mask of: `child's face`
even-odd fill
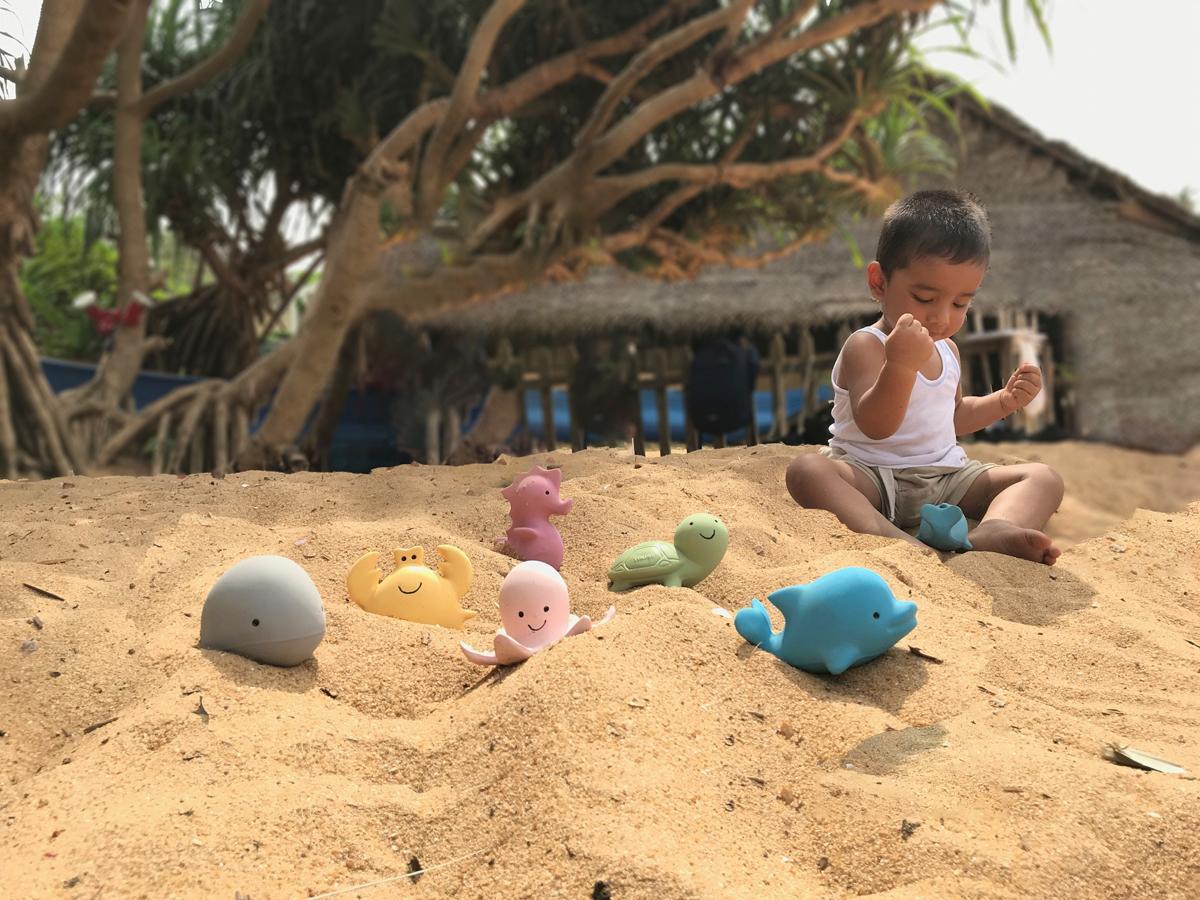
[[[952,263],[936,257],[916,259],[906,267],[894,270],[890,277],[884,275],[882,268],[874,260],[868,267],[868,283],[872,296],[880,303],[886,331],[889,332],[902,315],[909,313],[926,329],[933,340],[951,338],[962,326],[970,304],[987,271],[985,264],[977,262]]]

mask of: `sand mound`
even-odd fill
[[[797,510],[781,486],[792,448],[776,446],[637,460],[613,450],[535,458],[560,462],[575,511],[558,521],[568,549],[564,571],[576,611],[597,616],[615,600],[618,618],[509,670],[471,666],[456,650],[459,637],[484,648],[498,623],[495,595],[512,562],[491,547],[508,522],[498,490],[534,460],[452,469],[411,467],[374,473],[87,479],[0,485],[0,646],[4,647],[0,694],[0,846],[6,894],[14,896],[314,896],[427,868],[421,879],[346,892],[345,896],[640,897],[955,896],[1193,896],[1200,881],[1200,783],[1116,766],[1101,755],[1106,742],[1127,743],[1200,772],[1200,502],[1200,456],[1152,457],[1087,444],[971,448],[977,457],[1040,456],[1064,473],[1069,498],[1050,529],[1069,547],[1055,568],[977,552],[941,563],[902,543],[851,534],[827,514]],[[754,597],[849,564],[871,567],[920,607],[918,629],[882,659],[837,678],[806,675],[743,643],[715,606],[735,611]],[[324,596],[330,626],[314,660],[290,671],[195,647],[204,593],[225,567],[255,553],[281,553],[306,567]],[[477,571],[466,605],[481,612],[463,633],[367,615],[345,599],[344,574],[364,549],[455,543],[471,556]],[[732,532],[726,561],[696,590],[649,588],[618,596],[606,592],[603,573],[617,552],[640,539],[669,536],[675,521],[700,509],[720,514]]]

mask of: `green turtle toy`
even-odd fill
[[[626,550],[617,558],[608,571],[609,589],[618,592],[654,583],[670,587],[692,587],[709,575],[721,560],[728,546],[728,532],[724,524],[716,517],[706,513],[699,513],[687,517],[681,521],[675,532],[673,544],[663,541],[644,542]]]

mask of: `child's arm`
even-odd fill
[[[982,429],[1026,406],[1040,392],[1042,381],[1040,369],[1036,365],[1022,364],[1010,377],[1005,387],[982,397],[963,397],[961,379],[957,391],[954,423],[957,436],[970,434]],[[950,346],[961,365],[961,359],[957,346],[953,341],[949,341]]]
[[[896,432],[903,420],[919,368],[933,352],[934,345],[925,328],[906,313],[897,322],[884,345],[868,335],[853,335],[846,344],[840,376],[849,394],[854,421],[865,436],[875,440],[886,439]]]

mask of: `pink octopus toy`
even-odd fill
[[[549,565],[540,561],[526,561],[515,566],[504,579],[499,592],[499,603],[502,626],[496,633],[493,653],[479,652],[463,641],[459,647],[468,660],[479,665],[511,665],[521,662],[563,638],[582,633],[591,629],[593,624],[589,617],[571,614],[567,587],[559,573]],[[615,607],[610,607],[597,625],[605,624],[615,616]]]
[[[549,470],[536,465],[530,471],[522,474],[508,487],[500,491],[510,504],[509,515],[512,523],[504,538],[497,541],[502,550],[524,561],[538,560],[560,570],[563,561],[564,549],[562,538],[557,530],[549,521],[549,515],[564,515],[570,512],[574,501],[559,497],[562,475],[561,469]]]

